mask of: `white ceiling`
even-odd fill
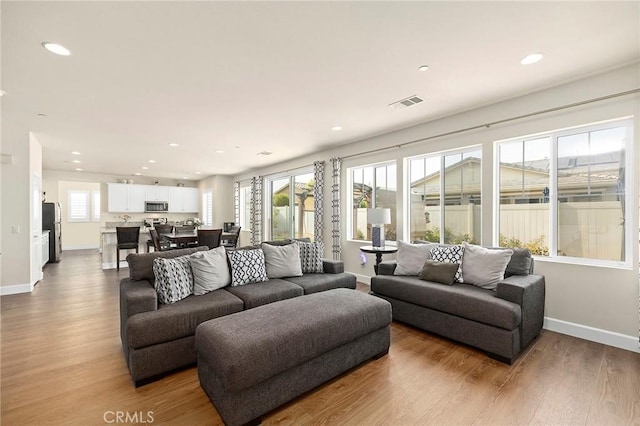
[[[140,173],[146,176],[177,179],[237,173],[372,136],[544,88],[640,59],[640,2],[59,2],[2,2],[2,104],[4,117],[26,122],[43,146],[44,170],[74,170],[121,175]],[[415,94],[426,101],[401,111],[389,108],[387,104]],[[69,57],[56,56],[40,47],[43,41],[59,42],[73,52]],[[522,66],[519,59],[532,52],[544,52],[545,58],[535,65]],[[422,64],[431,66],[428,72],[417,71]],[[179,148],[168,147],[169,141],[181,144]],[[256,155],[269,150],[273,156]],[[338,124],[343,131],[330,130]]]

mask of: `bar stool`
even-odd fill
[[[128,250],[135,249],[138,254],[138,247],[139,239],[140,227],[116,227],[117,247],[117,270],[119,270],[120,262],[120,250]]]

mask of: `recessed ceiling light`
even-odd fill
[[[429,66],[427,65],[423,65],[419,67],[418,70],[423,72],[429,70]]]
[[[338,131],[342,130],[342,127],[341,126],[334,126],[330,129],[334,131]]]
[[[169,143],[167,144],[171,147],[178,147],[181,146],[177,143]]]
[[[541,53],[533,53],[528,55],[521,60],[521,64],[526,65],[533,64],[539,61],[543,58],[543,54]]]
[[[190,178],[187,177],[182,177],[182,179],[186,180]]]
[[[79,163],[82,161],[78,160],[72,160],[72,163]]]
[[[135,173],[132,175],[137,176],[141,176],[142,174],[138,172],[139,173]]]
[[[6,93],[4,90],[0,90],[0,97],[4,96]]]
[[[76,171],[83,171],[83,169],[81,168],[75,168]]]
[[[81,155],[81,153],[77,151],[72,151],[71,154],[74,155]]]
[[[146,166],[142,166],[143,171],[144,170],[148,170],[149,168]]]
[[[202,173],[198,171],[195,172],[196,175],[200,175]]]
[[[222,154],[220,153],[224,153],[224,150],[215,150],[215,153]]]
[[[149,163],[156,163],[156,161],[151,159],[152,160],[148,160]]]
[[[65,56],[69,56],[71,53],[68,49],[61,45],[56,43],[48,42],[45,42],[41,43],[44,48],[53,53],[59,55]]]

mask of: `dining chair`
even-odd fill
[[[138,253],[140,227],[116,227],[117,249],[116,247],[117,269],[119,272],[120,262],[120,250],[130,250],[135,249],[136,253]]]
[[[225,235],[222,245],[226,248],[236,248],[238,243],[239,237],[239,235],[241,228],[240,226],[233,226],[229,233],[232,235]]]
[[[162,241],[162,240],[157,230],[158,229],[152,229],[150,230],[151,240],[152,240],[154,249],[156,252],[169,250],[173,249],[168,242]]]
[[[195,231],[195,225],[184,225],[182,226],[176,226],[175,228],[175,232],[176,234],[183,233],[187,233]]]
[[[221,241],[222,229],[198,229],[197,233],[198,235],[197,246],[206,246],[210,249],[212,249],[220,246]]]
[[[168,234],[173,232],[173,225],[155,225],[154,228],[156,230],[159,237],[162,243],[164,244],[163,238],[163,234]],[[154,247],[154,243],[152,239],[148,239],[150,240],[147,240],[147,252],[150,252],[150,248]]]

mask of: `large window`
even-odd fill
[[[534,254],[553,257],[565,257],[589,259],[600,261],[624,262],[627,258],[626,247],[626,176],[632,175],[627,170],[626,153],[631,142],[631,124],[627,121],[618,121],[556,132],[529,138],[502,142],[497,145],[500,201],[499,206],[499,241],[501,246],[528,247]]]
[[[314,199],[313,195],[315,184],[313,172],[309,171],[301,171],[300,173],[275,177],[267,180],[268,194],[268,202],[270,206],[269,229],[270,239],[305,238],[314,239]]]
[[[385,164],[370,165],[349,169],[351,186],[351,209],[352,213],[350,238],[357,240],[371,240],[371,225],[367,223],[367,208],[389,208],[391,213],[391,223],[385,226],[385,241],[393,241],[397,240],[396,229],[396,191],[397,181],[395,163],[383,163]]]
[[[479,147],[466,150],[415,157],[408,159],[409,193],[409,228],[410,240],[422,240],[454,244],[466,241],[473,243],[480,243],[481,231],[481,151]]]

